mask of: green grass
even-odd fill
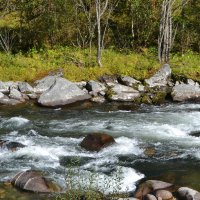
[[[54,71],[60,68],[64,68],[64,77],[72,81],[94,80],[105,74],[112,75],[112,74],[119,75],[128,75],[140,80],[147,78],[154,74],[159,69],[160,65],[155,54],[147,50],[141,53],[129,52],[119,52],[109,49],[103,51],[103,60],[102,58],[103,67],[99,68],[96,64],[95,48],[93,49],[91,55],[89,49],[84,50],[75,48],[62,47],[58,47],[54,49],[37,51],[33,49],[28,53],[26,54],[19,53],[14,55],[8,55],[0,51],[0,80],[5,81],[11,80],[16,81],[28,81],[32,82],[46,75],[51,71]],[[171,66],[174,74],[200,81],[200,55],[190,52],[189,52],[183,56],[177,54],[172,56],[171,62]]]

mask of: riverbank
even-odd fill
[[[160,64],[158,63],[156,51],[149,49],[142,49],[140,53],[122,50],[121,52],[115,50],[107,49],[103,51],[103,59],[102,61],[104,66],[100,69],[96,64],[96,50],[92,49],[91,54],[89,49],[84,50],[77,48],[60,47],[55,49],[45,50],[41,49],[40,51],[33,49],[26,53],[9,54],[0,53],[0,80],[5,81],[24,81],[33,82],[45,76],[49,73],[57,70],[61,68],[63,69],[64,77],[69,80],[74,82],[96,80],[100,77],[106,74],[111,75],[115,75],[130,76],[141,81],[151,76],[160,68]],[[192,79],[196,81],[200,81],[200,58],[199,54],[188,52],[183,55],[177,54],[172,54],[170,64],[174,76],[178,79],[182,77]]]

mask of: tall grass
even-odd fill
[[[103,60],[102,58],[103,67],[99,68],[96,64],[96,52],[93,48],[91,55],[89,49],[83,49],[64,47],[58,47],[54,49],[38,50],[33,49],[25,54],[19,53],[14,55],[12,54],[8,55],[4,53],[0,52],[0,80],[5,81],[11,80],[16,81],[27,81],[32,82],[46,75],[51,71],[61,68],[64,70],[64,77],[72,81],[94,80],[105,74],[112,75],[124,75],[131,76],[137,79],[142,80],[151,76],[159,69],[160,65],[157,60],[156,54],[153,53],[147,50],[140,53],[132,52],[130,51],[118,52],[111,49],[107,49],[103,51]],[[189,52],[184,55],[176,54],[172,56],[171,62],[171,66],[175,75],[182,75],[188,78],[191,78],[200,82],[200,56],[192,52]]]

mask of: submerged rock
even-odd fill
[[[24,148],[26,146],[18,142],[12,142],[5,140],[0,140],[0,147],[3,148],[7,148],[8,150],[15,151],[20,148]]]
[[[24,190],[33,192],[48,193],[55,192],[59,192],[61,188],[52,181],[47,179],[44,176],[43,177],[41,172],[32,170],[28,170],[28,171],[18,173],[11,181],[11,184],[15,187]]]
[[[57,78],[54,85],[48,90],[41,95],[38,100],[38,103],[44,106],[52,107],[70,104],[73,103],[80,101],[87,100],[91,98],[91,96],[87,94],[82,90],[75,84],[63,78]]]
[[[150,78],[145,80],[145,82],[150,88],[157,87],[166,87],[168,84],[168,82],[171,76],[171,69],[169,65],[168,64],[164,64],[163,66],[155,75]]]
[[[172,93],[171,94],[174,101],[182,102],[184,101],[195,100],[199,101],[200,99],[200,87],[197,85],[188,84],[180,83],[182,84],[175,85],[172,90]]]
[[[113,137],[107,134],[99,133],[91,133],[93,134],[88,134],[83,140],[80,144],[81,147],[89,151],[99,151],[104,148],[113,144],[114,142],[115,144],[115,141]]]
[[[178,189],[178,195],[181,200],[200,200],[200,193],[197,191],[187,187],[182,187]]]
[[[137,98],[140,97],[140,93],[136,90],[130,87],[118,84],[115,84],[114,86],[110,88],[107,92],[107,96],[109,100],[115,101],[130,102],[131,102]]]

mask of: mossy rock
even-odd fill
[[[141,103],[146,104],[152,104],[152,101],[149,95],[146,94],[142,96],[144,97],[141,98]]]
[[[153,97],[152,98],[152,103],[156,105],[159,105],[164,103],[166,98],[167,94],[166,92],[161,92],[163,91],[155,93]]]
[[[113,88],[109,88],[106,90],[106,94],[105,97],[110,100],[112,97],[112,96],[116,94],[112,89]]]

